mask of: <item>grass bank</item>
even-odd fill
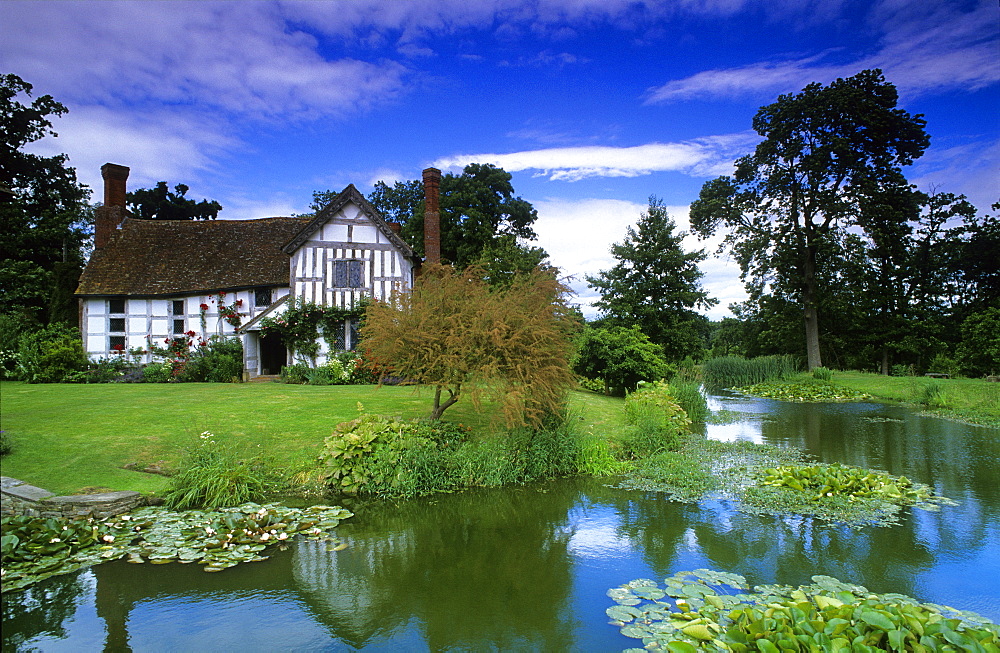
[[[167,478],[123,468],[130,463],[177,465],[186,449],[196,443],[201,432],[210,431],[220,438],[260,451],[280,467],[292,470],[314,463],[323,441],[338,423],[357,418],[359,401],[367,412],[412,419],[427,416],[432,398],[430,390],[407,387],[343,386],[312,386],[258,383],[250,384],[29,384],[0,381],[0,426],[12,443],[14,452],[3,457],[3,473],[60,494],[73,493],[90,486],[154,493],[165,489]],[[621,400],[584,392],[574,392],[569,406],[583,433],[602,437],[624,429]],[[469,402],[462,402],[448,410],[444,419],[472,427],[478,437],[490,437],[489,410],[476,410]]]
[[[834,384],[869,394],[882,401],[904,404],[943,417],[1000,428],[1000,383],[991,383],[978,379],[935,379],[923,377],[895,377],[863,372],[847,371],[834,371],[832,379]]]

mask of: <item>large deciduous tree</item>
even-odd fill
[[[24,146],[48,136],[55,136],[50,117],[63,115],[68,109],[49,95],[42,95],[26,103],[32,93],[33,86],[13,73],[0,76],[0,224],[0,312],[17,314],[31,321],[55,321],[69,313],[60,298],[75,288],[84,256],[83,249],[91,232],[87,202],[89,190],[77,181],[75,170],[67,165],[68,157],[64,154],[48,157],[24,152]]]
[[[508,426],[539,425],[545,416],[558,410],[574,380],[569,366],[573,348],[572,335],[577,323],[572,310],[564,303],[567,290],[550,271],[537,270],[517,276],[505,289],[492,288],[484,279],[482,270],[473,266],[460,271],[450,266],[427,265],[408,292],[396,292],[389,301],[372,303],[367,309],[362,333],[364,354],[390,375],[435,388],[431,419],[439,419],[444,411],[466,395],[476,403],[482,395],[494,398]]]
[[[898,95],[894,86],[885,80],[880,70],[866,70],[852,77],[837,80],[826,86],[814,82],[798,93],[779,96],[777,101],[758,110],[752,126],[764,139],[751,154],[737,160],[735,174],[708,181],[691,207],[692,229],[706,238],[723,226],[729,230],[722,245],[729,248],[740,265],[745,280],[760,290],[778,274],[791,282],[792,295],[802,307],[808,367],[821,367],[819,310],[822,251],[833,249],[832,242],[849,227],[858,227],[865,232],[891,232],[891,225],[908,219],[905,211],[872,210],[886,205],[877,198],[902,198],[911,192],[901,169],[920,156],[929,144],[924,119],[897,108]]]
[[[588,284],[602,295],[594,304],[601,312],[601,325],[622,326],[637,325],[653,343],[661,346],[667,361],[675,362],[699,352],[704,346],[703,334],[707,332],[707,319],[695,311],[699,308],[708,308],[718,303],[701,288],[700,280],[704,276],[697,264],[706,258],[704,251],[685,252],[682,246],[683,232],[674,233],[676,226],[660,199],[651,196],[647,211],[642,213],[635,228],[628,227],[625,241],[611,245],[611,253],[618,262],[612,269],[587,277]]]
[[[222,207],[220,203],[214,200],[202,200],[198,202],[185,196],[190,187],[183,184],[177,184],[172,191],[168,190],[167,182],[159,181],[153,189],[141,189],[128,193],[126,197],[127,207],[132,217],[140,219],[161,220],[201,220],[216,219]]]
[[[515,195],[510,174],[498,167],[488,164],[471,164],[465,167],[461,175],[444,174],[440,183],[441,256],[443,260],[460,268],[484,262],[482,257],[498,250],[506,251],[511,263],[517,264],[545,257],[544,249],[526,246],[522,241],[532,241],[536,236],[532,228],[538,214],[529,202]],[[403,225],[401,234],[420,256],[424,255],[424,194],[421,180],[412,180],[388,185],[379,181],[369,199],[383,215]],[[510,251],[512,247],[523,250],[515,255]],[[528,271],[525,263],[518,270]]]

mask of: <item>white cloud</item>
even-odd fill
[[[675,171],[699,177],[707,177],[730,173],[735,158],[751,150],[759,138],[752,131],[734,134],[704,137],[676,143],[654,143],[630,147],[592,146],[549,148],[502,154],[493,153],[456,155],[439,159],[433,164],[439,168],[460,169],[472,162],[490,163],[510,171],[536,170],[539,176],[548,176],[551,180],[577,181],[593,177],[634,177],[667,171]]]
[[[161,180],[191,185],[193,178],[216,167],[215,156],[227,148],[235,147],[238,141],[216,125],[169,110],[143,113],[122,113],[102,107],[90,106],[73,110],[52,122],[59,138],[48,137],[32,144],[26,150],[48,156],[64,152],[70,155],[70,165],[76,168],[79,180],[94,189],[93,201],[101,201],[103,185],[100,173],[100,166],[109,161],[131,167],[129,188],[149,187]]]
[[[5,23],[5,40],[0,55],[1,65],[38,84],[64,102],[139,105],[153,103],[210,108],[250,118],[286,118],[337,116],[369,108],[402,92],[407,68],[393,61],[368,62],[350,58],[325,60],[312,36],[287,24],[271,3],[153,2],[123,3],[119,2],[2,3],[0,17]]]
[[[561,269],[562,273],[573,277],[569,285],[577,295],[576,299],[587,317],[593,317],[597,314],[592,304],[600,297],[587,286],[585,277],[613,267],[617,262],[610,253],[612,243],[624,241],[628,226],[633,226],[648,206],[627,201],[610,199],[588,199],[580,200],[547,199],[532,202],[540,217],[533,226],[538,235],[537,244],[547,251],[553,264]],[[730,315],[727,305],[746,299],[739,277],[739,269],[732,261],[713,255],[721,238],[702,242],[689,235],[682,244],[687,251],[704,249],[709,256],[699,267],[706,274],[701,283],[710,295],[720,300],[720,304],[705,313],[711,318],[717,320]],[[677,225],[677,231],[688,231],[688,206],[672,206],[666,208]]]
[[[879,52],[847,63],[821,64],[829,52],[788,61],[768,61],[732,68],[709,70],[650,89],[646,103],[662,103],[703,97],[714,98],[765,96],[797,91],[812,82],[828,83],[836,78],[850,76],[864,69],[881,68],[904,96],[912,96],[949,89],[975,90],[1000,81],[1000,67],[996,66],[997,41],[995,7],[985,0],[981,0],[972,10],[964,11],[950,3],[907,3],[883,2],[873,10],[871,20],[873,27],[884,33]]]

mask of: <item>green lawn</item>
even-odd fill
[[[946,417],[954,417],[989,426],[1000,427],[1000,383],[991,383],[978,379],[933,379],[925,377],[895,377],[855,371],[834,371],[832,379],[834,383],[867,393],[879,399],[907,404],[920,404],[928,387],[935,386],[941,390],[941,406],[930,406],[931,411]]]
[[[175,466],[186,448],[197,442],[199,433],[210,430],[221,439],[241,443],[271,456],[280,464],[292,470],[313,462],[323,441],[338,423],[357,417],[359,401],[367,412],[410,418],[424,417],[430,411],[432,392],[411,387],[339,386],[313,386],[264,383],[238,384],[30,384],[0,381],[0,425],[14,445],[14,452],[2,458],[2,473],[60,494],[73,493],[85,487],[99,486],[152,493],[164,489],[167,478],[121,468],[128,463],[150,464],[161,461]],[[583,392],[572,393],[571,408],[583,431],[602,435],[622,428],[621,400]],[[446,420],[472,426],[483,434],[490,432],[490,412],[487,405],[478,410],[470,402],[461,402],[444,413]]]

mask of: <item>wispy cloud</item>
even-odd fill
[[[759,139],[752,131],[734,134],[704,137],[675,143],[653,143],[629,147],[591,146],[550,148],[500,154],[496,153],[464,154],[440,158],[433,165],[448,169],[462,168],[470,163],[490,163],[511,171],[535,170],[537,176],[546,176],[553,180],[576,181],[594,177],[636,177],[658,172],[675,171],[699,177],[714,176],[730,172],[735,158],[751,150]]]
[[[722,98],[752,96],[772,96],[779,93],[796,91],[813,82],[828,83],[836,78],[850,76],[864,69],[881,68],[906,97],[945,90],[975,90],[1000,81],[1000,66],[995,65],[999,39],[996,30],[996,8],[988,2],[981,0],[972,10],[964,11],[950,3],[934,3],[913,8],[913,3],[882,2],[873,12],[870,21],[883,35],[878,52],[851,62],[834,64],[825,63],[830,52],[792,60],[766,61],[738,67],[703,71],[689,77],[671,81],[649,90],[645,103],[652,104],[703,98]]]
[[[401,63],[343,58],[328,60],[320,55],[314,37],[288,26],[271,3],[173,3],[62,2],[58,3],[6,3],[0,14],[5,23],[5,42],[0,55],[0,63],[30,80],[45,79],[47,90],[67,102],[102,105],[157,103],[179,108],[221,109],[231,115],[255,118],[336,116],[370,107],[402,91],[407,71]],[[59,33],[58,45],[48,36]]]

